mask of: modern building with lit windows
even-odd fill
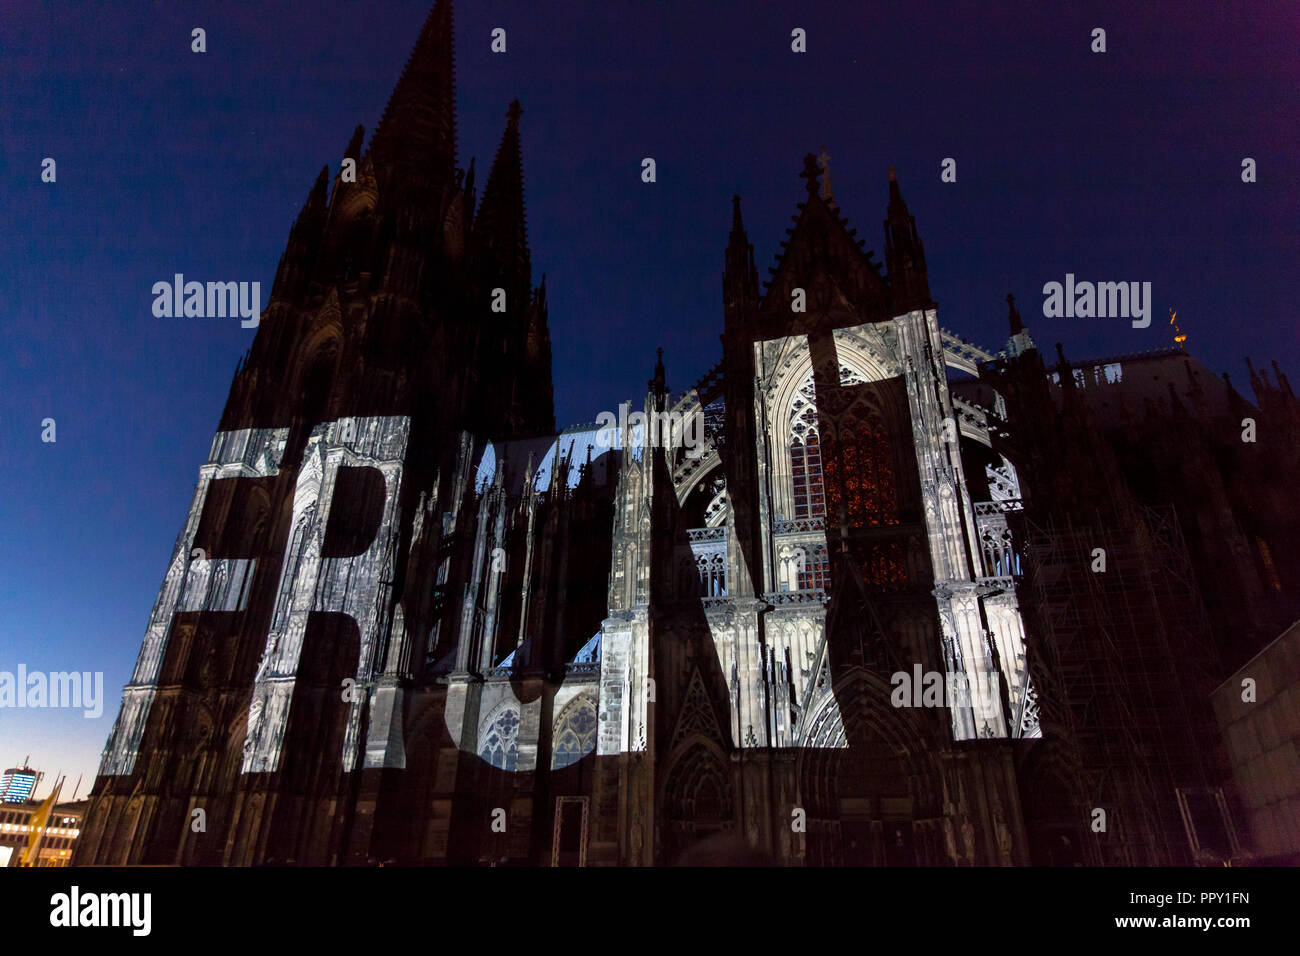
[[[82,822],[89,800],[73,802],[55,805],[40,841],[37,853],[37,866],[48,867],[68,866],[71,862],[73,849],[81,832]],[[0,866],[17,866],[30,841],[32,822],[41,806],[40,801],[26,801],[20,804],[6,803],[0,806]]]

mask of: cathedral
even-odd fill
[[[321,172],[292,228],[255,339],[236,372],[100,765],[75,862],[80,864],[281,865],[1035,865],[1182,864],[1239,847],[1208,693],[1300,613],[1300,529],[1290,481],[1300,463],[1300,406],[1283,374],[1252,371],[1253,403],[1174,343],[1166,350],[1076,362],[1042,351],[1008,295],[1008,340],[990,352],[943,328],[928,282],[925,249],[895,172],[889,171],[882,263],[849,225],[820,161],[809,154],[791,191],[798,215],[762,286],[736,196],[722,260],[721,359],[699,382],[675,392],[661,353],[645,390],[616,416],[556,429],[545,279],[535,286],[526,228],[519,102],[512,103],[487,179],[458,166],[451,2],[437,0],[368,145],[359,126],[344,150],[356,177]]]

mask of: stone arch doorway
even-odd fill
[[[934,752],[923,731],[907,717],[879,702],[888,700],[887,684],[859,677],[851,678],[823,703],[823,712],[811,723],[817,731],[801,754],[798,768],[799,792],[806,815],[804,864],[815,866],[890,866],[945,865],[951,862],[944,848],[942,811],[944,790],[941,773],[929,754]]]
[[[671,864],[680,859],[687,849],[702,841],[735,831],[735,805],[729,763],[715,743],[699,735],[681,742],[667,770],[660,803],[661,819],[662,861]]]

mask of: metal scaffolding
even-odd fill
[[[1085,804],[1077,810],[1090,820],[1093,808],[1106,809],[1107,831],[1084,845],[1089,864],[1174,865],[1191,863],[1189,844],[1178,809],[1177,788],[1205,785],[1214,762],[1216,745],[1208,698],[1217,668],[1208,623],[1176,513],[1171,506],[1159,509],[1140,508],[1130,526],[1040,524],[1023,517],[1026,564],[1025,598],[1036,627],[1031,654],[1036,657],[1044,734],[1068,750],[1069,764],[1077,769],[1076,794]]]

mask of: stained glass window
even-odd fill
[[[907,582],[909,576],[902,544],[896,541],[889,541],[862,545],[855,548],[855,556],[858,560],[864,581],[875,584],[895,584]]]
[[[813,373],[810,369],[804,381],[796,392],[790,408],[790,447],[794,519],[824,517],[827,512],[827,506],[823,468],[823,447],[815,395],[815,382]],[[840,386],[845,388],[866,383],[865,379],[857,371],[842,365],[839,370]]]
[[[559,769],[577,762],[594,749],[597,722],[596,707],[592,699],[584,695],[571,702],[564,710],[556,726],[553,749],[552,768]]]
[[[899,522],[897,496],[892,463],[892,456],[883,422],[878,412],[859,401],[847,413],[839,431],[838,441],[826,443],[826,492],[829,510],[833,518],[845,517],[850,525],[859,527],[893,525]]]
[[[814,397],[813,377],[811,373],[795,395],[791,410],[791,427],[792,437],[790,449],[793,487],[793,518],[821,517],[825,515],[825,501],[817,413]]]
[[[820,447],[817,434],[813,430],[803,442],[796,438],[791,447],[794,513],[795,518],[821,517],[825,515],[825,504]]]
[[[797,571],[797,585],[800,590],[813,589],[828,589],[830,584],[829,580],[830,570],[828,553],[825,545],[818,544],[806,550],[806,557]]]
[[[520,722],[519,714],[515,709],[509,708],[500,712],[491,723],[483,737],[480,755],[485,761],[497,768],[509,771],[515,771],[518,760],[518,733]]]

